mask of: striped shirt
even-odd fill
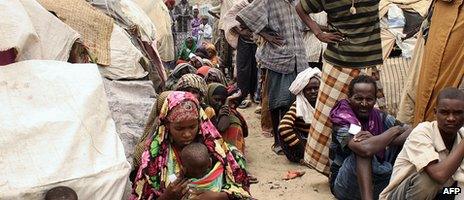
[[[367,67],[382,64],[382,49],[380,35],[379,4],[379,0],[301,0],[301,4],[304,10],[308,13],[316,13],[324,11],[328,14],[328,24],[331,31],[337,31],[343,34],[346,39],[342,42],[334,44],[329,44],[324,54],[325,61],[333,65],[343,67]],[[350,12],[352,1],[355,1],[356,15]]]
[[[296,103],[294,103],[291,107],[289,111],[285,114],[281,121],[279,126],[278,131],[282,138],[284,142],[288,144],[290,146],[301,145],[305,145],[306,143],[307,135],[309,131],[310,127],[310,124],[306,124],[302,118],[298,118],[296,115]]]

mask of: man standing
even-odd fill
[[[252,99],[256,91],[257,86],[258,82],[258,71],[255,54],[256,54],[257,45],[255,43],[252,32],[248,29],[243,27],[236,19],[238,13],[252,2],[252,0],[238,0],[226,14],[224,17],[224,21],[223,25],[225,33],[226,38],[230,45],[237,50],[236,56],[237,80],[237,84],[242,93],[242,95],[238,101],[243,102],[250,93]]]
[[[190,20],[193,19],[192,12],[192,8],[188,2],[188,0],[181,0],[179,4],[178,4],[174,7],[173,16],[176,21],[177,26],[176,35],[177,35],[176,42],[179,42],[175,45],[178,46],[184,41],[184,39],[188,36],[188,32],[190,24]]]
[[[361,73],[361,70],[370,69],[376,70],[375,66],[383,63],[382,58],[382,50],[380,36],[380,26],[378,14],[378,1],[359,0],[345,1],[321,0],[301,0],[296,9],[299,15],[305,23],[313,32],[320,41],[328,43],[327,49],[324,54],[323,74],[316,109],[309,133],[308,140],[305,152],[305,162],[319,171],[325,174],[329,174],[329,143],[331,140],[332,124],[329,118],[329,112],[335,104],[337,100],[346,98],[350,81]],[[310,18],[308,14],[321,12],[326,11],[328,18],[329,31],[325,32]]]
[[[191,21],[190,26],[191,24],[192,35],[195,39],[197,43],[198,45],[199,43],[199,35],[200,27],[202,23],[202,20],[199,15],[199,11],[197,6],[194,6],[193,9],[193,19]]]
[[[464,182],[464,166],[463,162],[464,154],[464,129],[462,128],[464,124],[464,92],[454,88],[446,88],[438,94],[437,101],[437,106],[435,110],[436,117],[436,121],[420,123],[411,133],[404,145],[395,163],[391,180],[388,186],[380,195],[380,199],[419,199],[423,200],[438,199],[445,199],[443,187],[462,187]],[[454,194],[452,197],[447,199],[454,199]]]
[[[420,71],[415,103],[414,120],[414,125],[424,121],[431,121],[434,117],[434,108],[436,104],[436,98],[440,90],[449,86],[458,87],[464,78],[464,46],[461,44],[464,37],[464,11],[463,0],[439,0],[434,2],[434,6],[428,38],[425,47],[424,55]]]
[[[303,45],[301,20],[298,17],[294,7],[297,1],[291,0],[256,0],[239,12],[237,19],[240,23],[253,32],[261,36],[266,42],[256,50],[256,59],[265,72],[265,80],[263,84],[263,98],[269,98],[269,108],[271,112],[272,123],[274,134],[274,143],[273,148],[274,152],[282,154],[282,150],[280,146],[280,137],[277,132],[279,123],[283,116],[287,112],[293,101],[293,96],[288,89],[298,73],[308,68],[308,62]]]

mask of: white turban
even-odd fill
[[[298,117],[302,117],[306,124],[307,123],[310,124],[314,113],[314,109],[309,102],[305,97],[302,91],[306,87],[309,82],[311,78],[316,78],[321,81],[321,74],[322,72],[317,68],[309,68],[299,73],[289,88],[290,92],[292,92],[295,96],[296,94],[296,116]]]

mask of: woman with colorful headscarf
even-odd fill
[[[217,83],[211,83],[208,87],[208,94],[206,100],[207,105],[214,109],[214,115],[211,120],[221,134],[225,141],[233,145],[239,149],[243,154],[245,151],[245,143],[244,139],[248,134],[248,128],[246,122],[241,114],[236,110],[236,106],[232,105],[233,103],[233,99],[229,98],[228,90],[224,85]]]
[[[158,121],[158,117],[164,102],[172,91],[164,91],[158,96],[156,101],[152,108],[146,124],[145,127],[144,132],[139,142],[135,147],[133,159],[133,165],[136,173],[141,162],[141,156],[147,143],[147,141],[151,139],[152,135],[155,131],[156,128],[157,130]],[[135,179],[135,174],[133,178],[132,175],[133,175],[131,172],[131,181]]]
[[[304,152],[311,121],[314,113],[314,107],[316,103],[321,77],[321,71],[317,68],[309,68],[299,73],[289,89],[296,96],[296,100],[293,104],[288,112],[284,116],[280,123],[278,130],[281,142],[283,152],[290,161],[299,163],[304,156]]]
[[[186,61],[189,61],[190,59],[189,55],[195,52],[197,47],[197,45],[194,38],[190,36],[185,39],[185,40],[182,44],[179,50],[177,58],[178,59]]]
[[[141,165],[136,175],[131,197],[132,200],[139,199],[180,199],[192,192],[194,192],[197,199],[243,199],[250,198],[248,177],[245,168],[244,160],[240,153],[227,145],[223,140],[220,134],[206,116],[198,101],[191,93],[175,91],[170,93],[159,114],[159,124],[147,146],[146,150],[143,152]],[[179,152],[187,145],[194,142],[203,143],[207,148],[214,163],[220,163],[224,169],[224,185],[221,192],[203,191],[190,191],[187,186],[189,181],[182,176],[182,160],[180,160]]]

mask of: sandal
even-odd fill
[[[259,183],[258,179],[252,175],[249,174],[248,177],[250,185],[251,184],[255,184]]]
[[[271,146],[272,151],[278,155],[284,155],[284,153],[282,147],[279,145],[275,145],[275,144]]]
[[[252,102],[248,100],[246,100],[242,101],[242,102],[239,106],[240,109],[245,109],[251,106]]]

